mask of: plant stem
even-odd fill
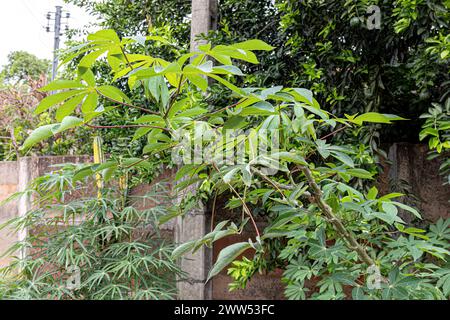
[[[340,128],[318,139],[323,140],[324,140],[328,138],[329,137],[333,136],[339,132],[346,129],[347,128],[349,127],[345,126],[344,126]]]
[[[235,189],[230,183],[226,183],[235,194],[241,202],[246,213],[249,217],[254,227],[258,238],[260,237],[260,233],[255,220],[250,210],[245,202],[239,194]],[[220,171],[216,164],[213,162],[212,164],[215,170],[220,174]]]
[[[121,128],[119,129],[128,128],[149,128],[160,129],[168,132],[171,131],[163,127],[147,125],[105,125],[107,126],[97,125],[85,124],[87,127],[95,129],[102,129]]]
[[[130,104],[116,100],[112,98],[106,96],[97,90],[96,90],[98,94],[115,103],[125,106],[133,108],[138,109],[145,112],[150,114],[159,115],[159,113],[158,112],[152,111],[142,107]]]
[[[342,222],[340,218],[334,214],[332,209],[322,198],[322,192],[320,188],[316,182],[309,167],[301,166],[301,170],[305,175],[308,182],[312,190],[312,195],[316,203],[320,209],[326,217],[332,224],[335,229],[341,237],[345,239],[350,249],[356,251],[361,260],[369,266],[376,265],[372,258],[368,255],[367,251],[360,245],[354,237],[345,227]]]
[[[163,118],[166,119],[172,107],[175,103],[178,96],[180,94],[181,88],[184,85],[183,80],[183,75],[181,75],[180,78],[178,86],[174,94],[170,99],[170,104],[167,110],[164,114]]]

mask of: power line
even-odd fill
[[[26,1],[27,0],[22,0],[21,2],[26,9],[31,15],[36,22],[38,23],[40,27],[44,28],[44,25],[41,19],[38,18],[33,11],[29,6]],[[42,48],[46,48],[48,47],[48,43],[45,43],[42,39],[40,34],[38,34],[38,39],[41,44],[44,47]]]

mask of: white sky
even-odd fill
[[[94,21],[94,19],[81,9],[77,7],[65,4],[62,0],[0,0],[0,67],[6,64],[7,60],[7,55],[12,51],[23,50],[34,54],[40,58],[45,58],[51,60],[53,56],[53,42],[54,34],[46,32],[45,27],[47,24],[46,14],[50,11],[54,13],[56,4],[61,6],[72,14],[69,20],[69,27],[73,28],[80,27]],[[50,23],[53,31],[54,22],[52,19]],[[61,46],[64,44],[65,38],[61,38]],[[62,22],[67,21],[63,17]]]

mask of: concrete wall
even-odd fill
[[[4,200],[14,193],[18,191],[19,176],[18,173],[18,162],[0,162],[0,202]],[[0,254],[6,251],[12,244],[18,240],[18,235],[12,232],[8,229],[0,230]],[[2,206],[0,206],[0,225],[4,224],[8,220],[18,215],[18,210],[17,203],[13,202]],[[8,264],[9,258],[8,257],[0,258],[0,268],[5,266]]]
[[[427,160],[428,148],[426,145],[418,144],[398,143],[389,147],[389,151],[388,155],[389,161],[383,165],[385,171],[380,175],[379,184],[381,194],[396,192],[407,194],[408,196],[400,198],[402,202],[416,207],[421,213],[423,218],[429,222],[435,222],[440,218],[450,218],[450,208],[449,204],[450,196],[450,185],[443,185],[444,181],[443,177],[439,173],[439,169],[441,162],[439,159]],[[403,214],[402,217],[407,222],[411,219],[411,215]]]

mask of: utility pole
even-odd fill
[[[54,36],[54,54],[52,66],[52,81],[55,79],[57,71],[58,63],[59,63],[58,56],[58,52],[60,44],[60,39],[63,34],[61,31],[61,22],[63,14],[62,6],[56,6],[56,12],[48,12],[47,15],[48,24],[46,28],[46,32],[51,32],[50,23],[51,20],[54,20],[54,30],[53,28]],[[70,17],[70,13],[66,12],[65,18],[68,20]],[[65,25],[65,31],[69,30],[68,29],[68,24],[66,20]],[[52,13],[55,16],[52,19]]]
[[[61,32],[60,33],[61,25],[62,6],[56,6],[55,20],[54,31],[54,55],[52,69],[52,82],[55,78],[58,64],[58,57],[57,53],[59,49]]]

